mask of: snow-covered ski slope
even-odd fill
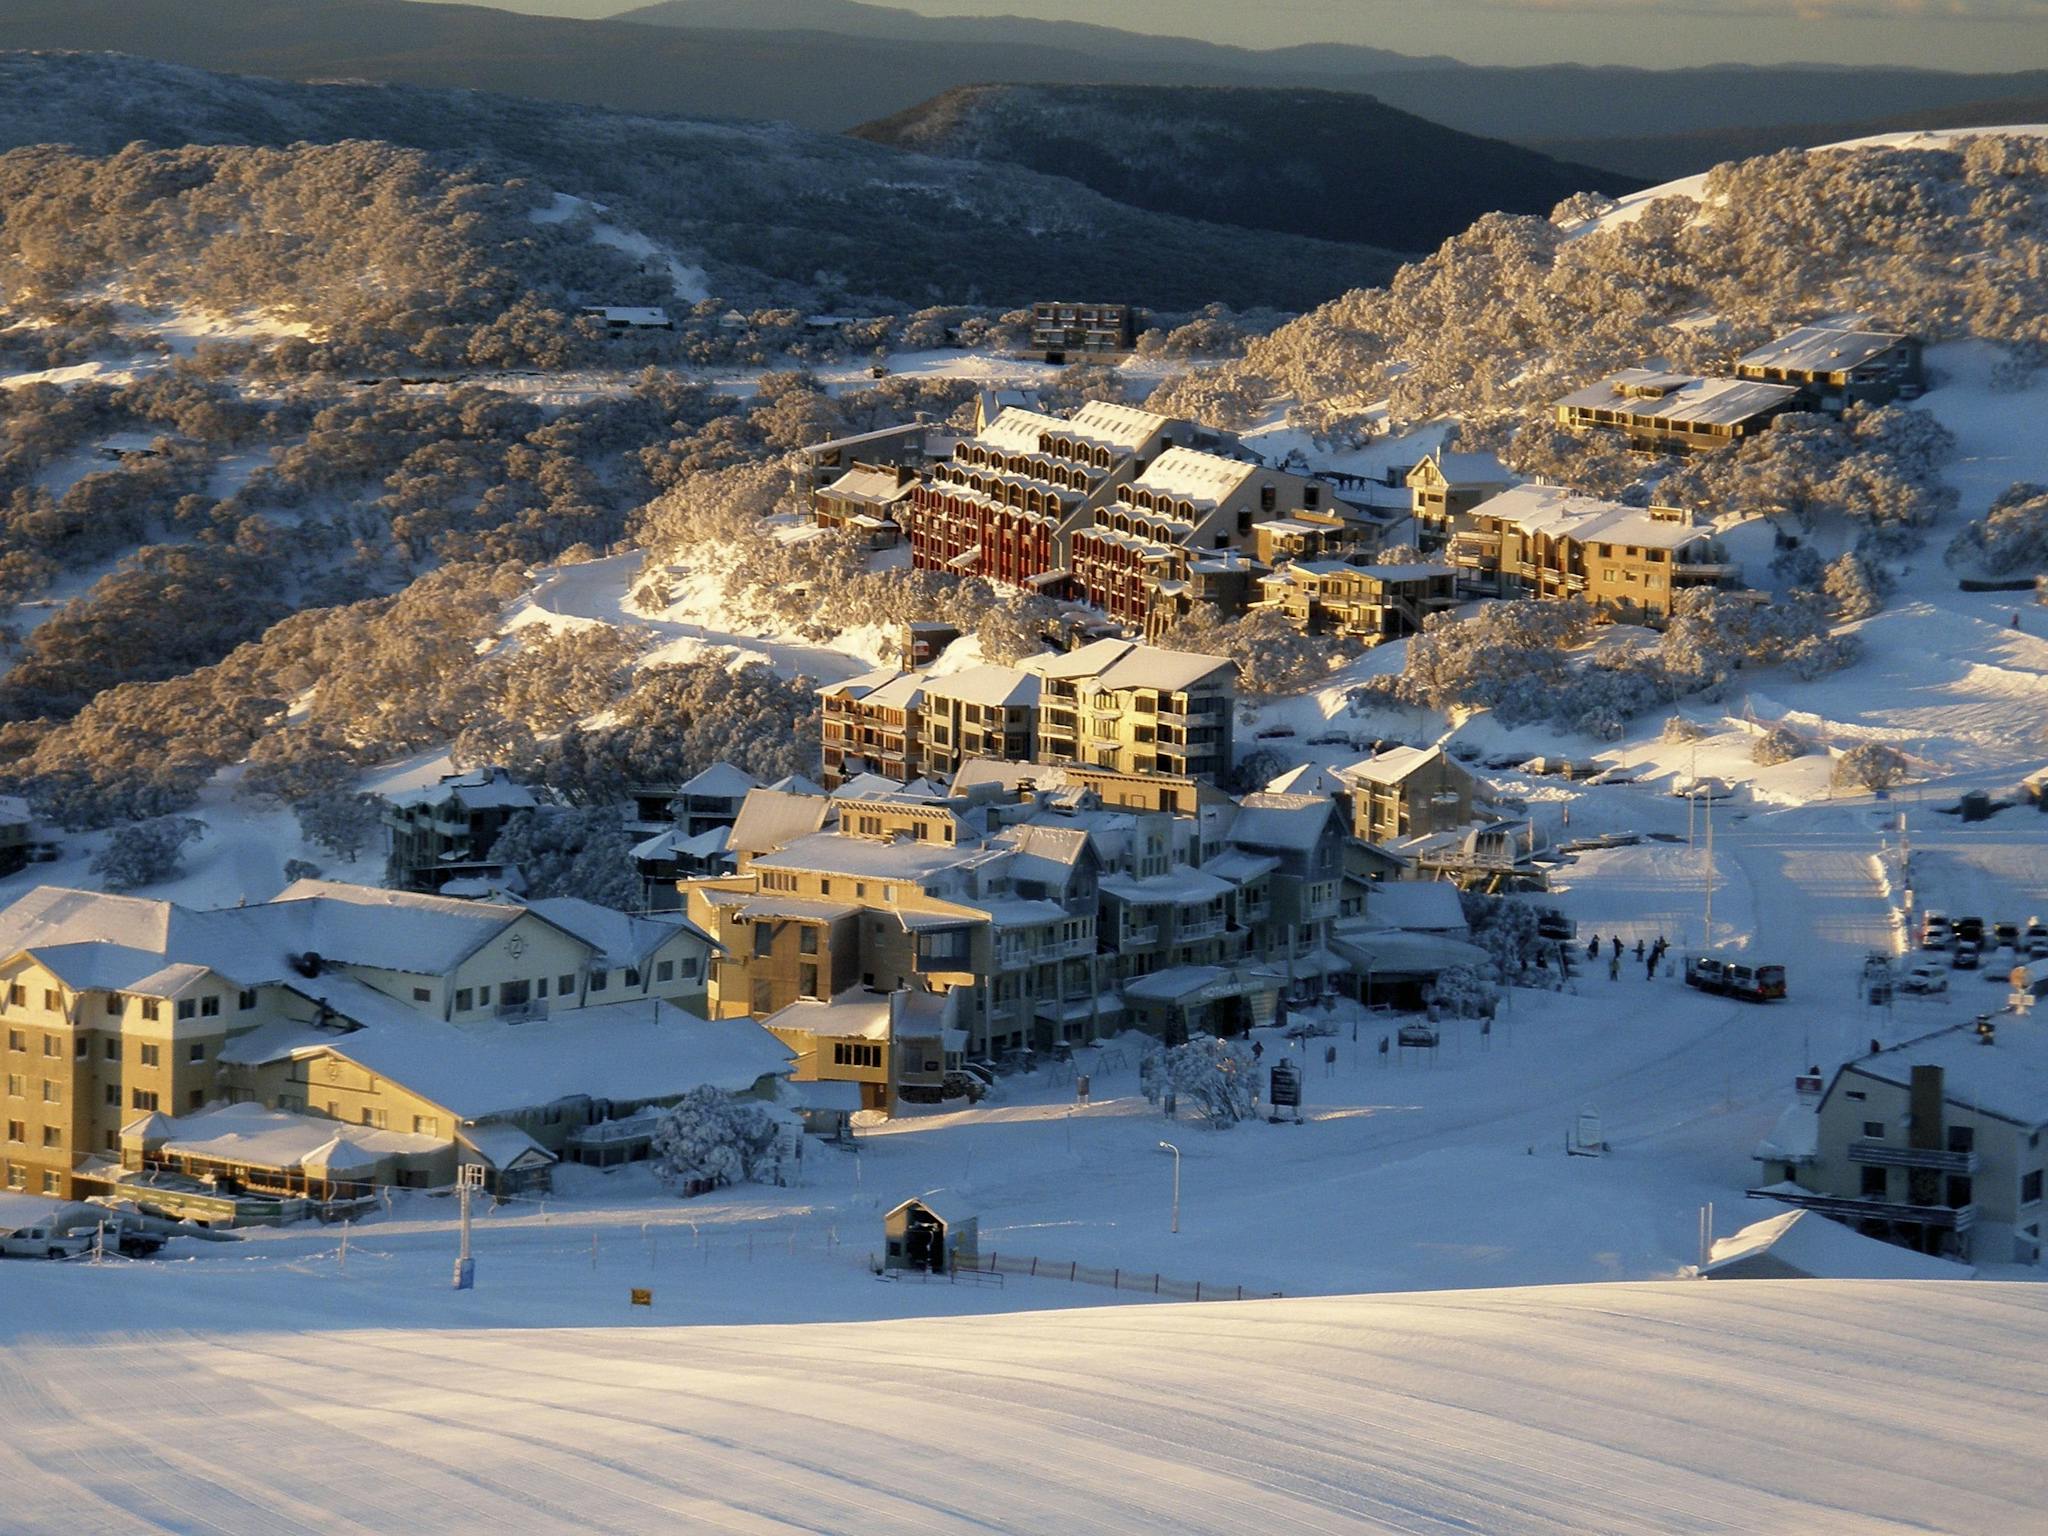
[[[2017,1532],[2041,1529],[2048,1507],[2038,1428],[2048,1408],[2048,1293],[2036,1286],[1889,1282],[1690,1282],[1097,1310],[795,1327],[128,1333],[19,1340],[0,1356],[0,1524],[12,1532],[275,1531],[1338,1532]]]

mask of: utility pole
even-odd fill
[[[1704,808],[1706,857],[1705,884],[1705,946],[1711,950],[1713,940],[1712,897],[1714,882],[1712,803],[1712,788],[1709,784]]]
[[[1172,1197],[1171,1231],[1177,1235],[1180,1200],[1180,1177],[1181,1151],[1176,1145],[1162,1140],[1159,1144],[1160,1149],[1169,1151],[1173,1154],[1174,1162]]]
[[[474,1263],[471,1251],[471,1202],[473,1192],[482,1186],[484,1169],[481,1164],[468,1163],[459,1166],[457,1183],[460,1208],[460,1250],[454,1271],[453,1288],[459,1290],[473,1289]]]

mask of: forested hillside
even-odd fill
[[[908,111],[852,130],[857,138],[947,157],[1010,163],[1072,178],[1120,202],[1208,221],[1417,251],[1430,249],[1488,212],[1538,213],[1578,191],[1620,194],[1641,185],[1631,178],[1450,130],[1362,95],[1321,90],[1126,86],[984,85],[954,90]]]

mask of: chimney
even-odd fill
[[[1911,1069],[1910,1102],[1911,1111],[1909,1145],[1916,1150],[1940,1150],[1945,1146],[1943,1122],[1944,1076],[1942,1067],[1930,1065],[1916,1065]]]

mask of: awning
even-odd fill
[[[966,570],[978,565],[981,557],[981,550],[978,545],[949,559],[946,563],[949,569]]]

